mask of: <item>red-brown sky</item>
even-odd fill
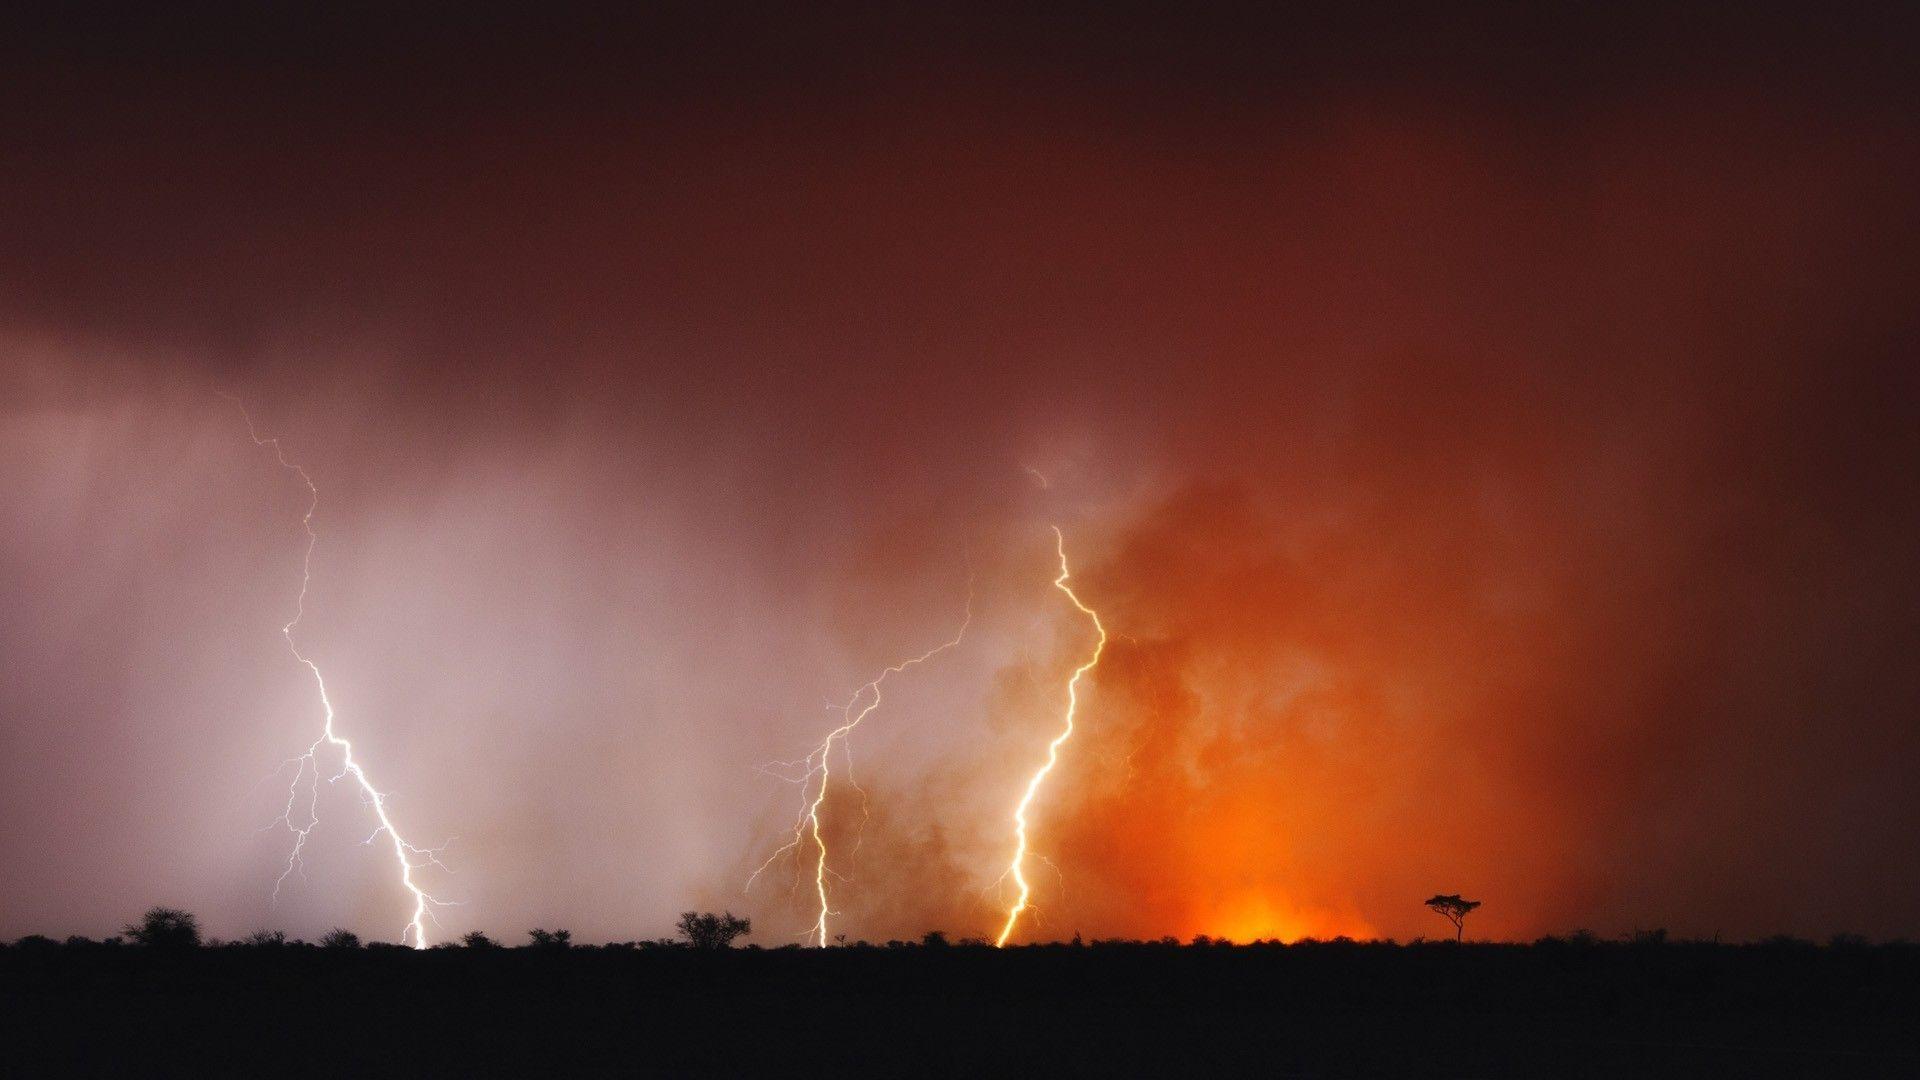
[[[240,394],[321,487],[313,587],[301,637],[409,839],[451,844],[444,932],[565,924],[587,939],[659,936],[691,904],[751,910],[766,943],[796,938],[811,917],[775,887],[738,888],[778,840],[797,793],[757,769],[802,754],[859,684],[951,634],[973,574],[977,617],[963,646],[898,679],[853,746],[872,818],[835,905],[850,937],[993,931],[1014,799],[1049,736],[1088,629],[1052,587],[1052,524],[1065,529],[1080,591],[1117,635],[1086,691],[1082,726],[1036,813],[1041,916],[1024,935],[1437,933],[1423,896],[1464,891],[1488,936],[1660,926],[1726,936],[1920,933],[1920,677],[1915,320],[1920,134],[1895,24],[1754,11],[1677,18],[1646,10],[1379,12],[1240,23],[1172,14],[844,13],[810,23],[688,11],[616,28],[584,16],[403,18],[347,6],[311,22],[234,12],[50,18],[6,33],[0,255],[0,934],[106,932],[152,902],[192,907],[225,936],[265,926],[397,936],[406,908],[349,792],[328,790],[306,875],[267,902],[287,844],[273,768],[313,738],[318,703],[276,634],[298,590],[303,497],[215,392]]]

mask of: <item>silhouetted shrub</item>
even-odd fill
[[[531,947],[545,949],[566,949],[572,946],[570,931],[564,929],[553,931],[537,928],[529,931],[530,943]]]
[[[929,930],[923,936],[921,943],[924,947],[935,948],[947,948],[950,943],[944,931],[938,930]]]
[[[335,928],[321,937],[320,943],[323,948],[332,949],[360,949],[361,941],[357,934],[343,928]]]
[[[47,951],[59,948],[59,943],[49,937],[37,934],[21,937],[14,945],[24,951]]]
[[[720,914],[687,911],[683,913],[676,925],[676,929],[692,947],[702,949],[721,949],[730,947],[735,937],[751,934],[751,923],[749,919],[734,916],[730,911]]]
[[[498,943],[479,930],[475,930],[467,933],[460,939],[466,948],[478,950],[482,950],[498,948]]]
[[[284,946],[289,942],[285,932],[278,930],[256,930],[237,943],[250,947],[257,947],[275,948]]]
[[[155,948],[194,948],[201,944],[200,928],[196,916],[183,910],[155,906],[145,913],[139,922],[126,926],[124,934],[137,944]]]

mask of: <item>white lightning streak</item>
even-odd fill
[[[417,848],[403,838],[389,814],[385,794],[375,788],[353,752],[353,743],[335,731],[336,714],[321,672],[316,663],[299,650],[293,631],[303,618],[317,536],[312,523],[319,499],[317,487],[303,467],[287,460],[278,437],[262,439],[242,401],[222,393],[239,408],[255,446],[272,448],[281,467],[297,476],[309,492],[309,503],[301,521],[308,537],[302,561],[302,580],[293,617],[280,629],[293,657],[311,673],[324,711],[322,734],[299,756],[289,761],[297,766],[283,814],[277,823],[285,825],[295,836],[294,844],[272,893],[276,900],[287,877],[302,867],[302,854],[308,838],[317,826],[317,786],[320,774],[317,754],[324,745],[336,746],[342,754],[341,770],[329,779],[330,784],[350,775],[358,784],[363,800],[371,806],[379,824],[364,842],[370,844],[384,834],[390,841],[402,884],[414,901],[413,915],[402,932],[402,942],[420,949],[427,948],[426,921],[433,918],[433,908],[451,904],[424,891],[414,879],[414,872],[427,864],[445,868],[437,856],[440,849]],[[293,817],[302,778],[309,775],[305,824],[295,824]]]
[[[801,785],[802,807],[794,828],[793,838],[776,851],[748,877],[746,888],[750,890],[755,879],[775,861],[810,840],[816,851],[814,863],[814,886],[818,904],[816,918],[807,935],[820,947],[825,947],[829,938],[828,920],[831,915],[827,879],[829,875],[848,880],[828,867],[829,848],[821,828],[821,809],[826,799],[830,773],[830,758],[836,740],[848,758],[848,781],[851,785],[851,753],[847,741],[854,730],[882,703],[881,687],[889,676],[901,673],[961,644],[973,616],[973,585],[970,578],[964,620],[953,638],[919,655],[890,666],[871,681],[858,689],[841,709],[842,721],[803,760],[773,763],[762,769],[776,776],[775,767],[804,769],[799,777],[782,777]],[[857,784],[852,784],[861,794],[864,813],[866,795]]]
[[[1083,677],[1098,664],[1108,640],[1108,634],[1097,613],[1083,602],[1067,583],[1071,576],[1061,530],[1056,526],[1053,530],[1056,536],[1060,570],[1054,584],[1090,622],[1098,634],[1098,640],[1090,657],[1075,669],[1068,683],[1068,694],[1062,729],[1048,745],[1046,760],[1031,777],[1014,811],[1017,843],[1015,852],[1007,872],[1015,881],[1019,896],[1010,909],[995,944],[1003,947],[1011,936],[1021,915],[1030,908],[1031,886],[1024,873],[1025,860],[1029,852],[1029,811],[1046,779],[1058,762],[1061,748],[1074,735],[1079,696],[1079,685]]]

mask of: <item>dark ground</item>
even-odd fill
[[[402,951],[396,948],[232,947],[172,951],[105,945],[0,947],[0,1072],[9,1075],[359,1075],[588,1074],[1185,1075],[1513,1077],[1524,1076],[1920,1076],[1920,946],[1780,943],[1752,946],[1548,942],[1534,945],[1056,946],[999,951],[961,946],[700,952],[675,947]]]

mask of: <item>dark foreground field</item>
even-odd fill
[[[1061,946],[1005,950],[926,946],[701,952],[682,948],[327,950],[304,946],[157,950],[126,946],[0,948],[1,1072],[10,1075],[455,1075],[492,1074],[1069,1075],[1246,1073],[1283,1076],[1920,1076],[1920,947],[1862,946],[1551,943],[1536,945]]]

